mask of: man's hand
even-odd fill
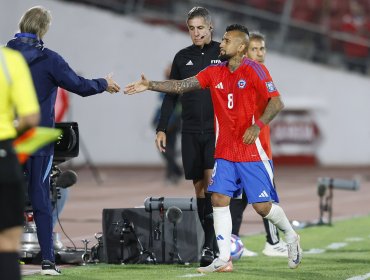
[[[155,141],[157,148],[160,152],[165,152],[166,150],[165,151],[166,143],[166,133],[162,131],[158,131],[156,135],[156,139]]]
[[[148,90],[149,85],[149,81],[145,78],[144,74],[141,74],[141,80],[131,83],[125,86],[124,91],[125,94],[129,94],[130,95],[141,92],[147,90]]]
[[[105,78],[108,84],[106,90],[107,92],[112,93],[116,93],[120,91],[120,86],[112,79],[112,75],[114,74],[111,73],[109,74],[105,77]]]
[[[256,140],[259,135],[260,131],[260,129],[257,125],[253,124],[255,125],[250,126],[245,132],[243,136],[243,143],[246,144],[253,144]]]

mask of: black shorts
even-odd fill
[[[24,211],[25,189],[25,182],[22,170],[12,146],[12,142],[8,140],[9,141],[0,141],[0,231],[17,226],[22,226],[24,222]]]
[[[182,158],[185,176],[186,179],[191,180],[202,179],[204,174],[204,170],[209,169],[213,169],[214,164],[215,160],[214,158],[215,146],[215,135],[212,133],[204,134],[182,133]]]

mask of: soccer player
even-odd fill
[[[269,256],[287,257],[287,247],[285,242],[280,239],[278,229],[271,222],[264,218],[263,217],[263,221],[266,233],[266,241],[265,246],[262,252],[264,255]],[[258,32],[251,32],[249,35],[249,41],[246,56],[251,59],[258,62],[263,64],[265,60],[266,53],[265,36]],[[243,216],[243,212],[246,207],[248,202],[244,191],[242,194],[242,199],[232,199],[230,203],[230,210],[232,218],[232,233],[239,236],[239,232]]]
[[[213,222],[211,199],[211,194],[207,192],[207,187],[210,181],[214,161],[215,139],[213,117],[213,107],[209,89],[196,89],[190,95],[185,95],[180,98],[182,107],[182,131],[181,144],[182,158],[185,176],[186,180],[192,180],[197,201],[197,209],[199,218],[205,235],[205,239],[202,250],[200,262],[201,266],[209,265],[214,260],[214,252],[219,250],[214,248],[215,238]],[[186,22],[192,42],[193,44],[179,51],[174,58],[169,79],[179,80],[191,77],[208,66],[219,62],[219,42],[213,41],[212,38],[213,27],[210,13],[206,8],[200,7],[194,7],[188,13]],[[161,109],[159,121],[157,128],[156,143],[158,150],[165,153],[170,151],[167,149],[169,137],[168,133],[170,118],[179,99],[179,95],[167,94],[164,98]]]
[[[211,180],[208,191],[212,192],[212,200],[215,232],[220,253],[218,257],[208,266],[198,268],[198,272],[204,273],[211,272],[223,272],[232,271],[233,267],[230,257],[230,241],[232,226],[231,216],[229,208],[230,198],[242,189],[246,192],[249,202],[258,214],[270,221],[284,232],[288,248],[288,266],[293,269],[299,266],[302,257],[299,236],[293,229],[282,208],[276,204],[279,200],[273,184],[273,169],[270,142],[268,131],[268,123],[284,108],[279,94],[266,67],[249,59],[244,56],[247,50],[249,35],[248,29],[241,25],[235,24],[227,27],[220,46],[220,59],[225,61],[217,65],[208,67],[200,72],[195,76],[183,80],[159,81],[148,81],[143,74],[139,81],[128,84],[124,89],[125,94],[132,94],[148,90],[178,94],[202,88],[210,88],[214,108],[216,136],[215,163]],[[241,183],[236,183],[240,177]]]
[[[15,38],[8,42],[7,46],[13,49],[18,50],[23,54],[30,68],[34,82],[41,111],[41,117],[40,126],[49,127],[54,127],[55,123],[55,103],[58,86],[84,97],[90,96],[106,91],[113,93],[118,92],[120,87],[109,75],[105,78],[94,79],[90,80],[77,75],[60,55],[44,46],[42,39],[49,29],[51,22],[51,15],[49,11],[39,5],[28,10],[21,18],[19,25],[20,33],[15,34]],[[42,148],[29,158],[25,165],[25,171],[28,182],[28,191],[32,206],[37,230],[37,234],[42,256],[42,275],[61,275],[60,271],[55,265],[53,237],[52,211],[50,197],[50,175],[54,151],[54,145],[50,144]]]
[[[24,219],[24,187],[25,183],[20,164],[18,160],[12,144],[15,137],[19,134],[28,129],[37,125],[40,119],[39,108],[35,90],[30,72],[24,59],[20,53],[1,46],[0,51],[0,167],[0,271],[1,279],[13,280],[17,280],[21,279],[19,264],[19,250]],[[14,126],[14,110],[17,114],[18,118],[18,125]]]

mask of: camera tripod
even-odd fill
[[[126,219],[121,220],[123,221],[113,223],[113,225],[116,225],[115,231],[119,231],[120,235],[119,239],[120,245],[120,255],[119,262],[123,265],[127,263],[147,263],[156,264],[156,258],[153,252],[148,251],[150,250],[145,249],[137,235],[134,229],[134,224]],[[124,255],[125,247],[130,245],[129,240],[129,234],[131,237],[132,243],[136,243],[136,248],[135,248],[138,252],[133,254],[125,259]],[[128,250],[130,253],[129,247]]]

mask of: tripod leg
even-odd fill
[[[124,255],[124,239],[123,232],[121,232],[120,235],[120,262],[121,264],[125,264]]]

